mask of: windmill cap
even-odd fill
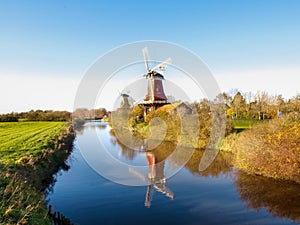
[[[155,71],[151,71],[149,75],[147,73],[147,76],[151,75],[150,76],[152,75],[153,78],[159,78],[164,80],[164,76],[161,74]]]

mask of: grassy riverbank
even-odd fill
[[[300,183],[300,120],[295,118],[295,115],[291,115],[284,118],[274,119],[265,123],[255,125],[250,129],[244,131],[238,134],[230,134],[224,141],[220,150],[232,152],[234,156],[233,162],[234,166],[249,173],[261,175],[278,179],[282,179],[291,180]]]
[[[74,138],[74,132],[68,123],[62,122],[16,122],[14,123],[0,123],[0,155],[1,153],[0,164],[1,169],[0,176],[0,194],[1,198],[0,205],[0,224],[52,224],[47,216],[47,211],[45,206],[43,193],[47,186],[53,182],[53,174],[57,172],[64,164],[65,159],[68,157]]]

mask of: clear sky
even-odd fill
[[[0,0],[0,113],[15,111],[26,111],[32,109],[49,109],[72,110],[77,86],[86,71],[93,62],[112,48],[131,42],[145,40],[161,40],[176,43],[194,52],[210,67],[223,92],[235,88],[245,91],[265,90],[273,94],[283,94],[285,98],[290,98],[300,90],[300,0],[274,0],[196,1],[113,1],[75,1],[71,0],[39,1],[24,1],[18,0],[8,1]]]

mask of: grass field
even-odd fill
[[[47,216],[47,211],[44,200],[44,194],[41,192],[50,181],[51,183],[52,174],[56,173],[68,155],[68,142],[73,142],[73,138],[68,139],[70,132],[68,122],[1,122],[0,125],[0,214],[0,224],[17,224],[46,225],[52,224],[50,220]],[[64,143],[61,149],[57,148],[57,143]],[[24,161],[23,159],[36,159],[31,161]],[[29,155],[31,157],[23,157]]]
[[[45,148],[49,147],[53,144],[53,140],[67,127],[67,123],[63,122],[2,122],[0,125],[0,164],[15,164],[22,156],[27,155],[37,155]]]
[[[247,119],[234,119],[233,121],[233,125],[235,130],[242,130],[251,128],[252,126],[258,123],[261,123],[262,121]]]

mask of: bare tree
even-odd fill
[[[264,91],[258,91],[255,95],[255,96],[256,109],[258,114],[258,119],[261,120],[265,119],[265,117],[266,109],[269,103],[269,95]]]

